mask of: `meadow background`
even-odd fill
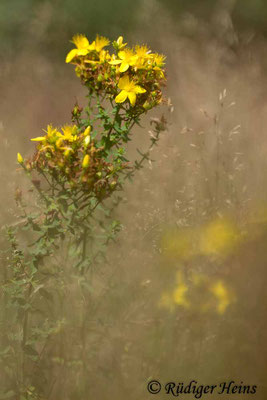
[[[29,138],[38,136],[48,123],[61,124],[70,120],[70,111],[75,101],[84,104],[85,91],[74,74],[71,66],[65,64],[65,56],[71,47],[69,41],[74,33],[82,33],[92,40],[97,33],[116,39],[121,34],[128,43],[146,43],[154,50],[167,55],[168,80],[166,94],[173,106],[172,112],[165,111],[170,126],[151,155],[155,162],[147,164],[123,193],[124,203],[118,208],[116,217],[123,223],[123,230],[109,250],[109,264],[96,270],[91,283],[95,299],[89,314],[91,326],[91,347],[88,353],[88,382],[84,382],[89,399],[149,399],[145,384],[151,379],[185,382],[195,379],[201,383],[214,384],[229,380],[259,386],[255,399],[265,399],[267,394],[266,379],[267,366],[266,341],[266,276],[267,202],[266,194],[267,161],[267,57],[266,27],[267,5],[263,0],[222,1],[208,0],[175,1],[171,0],[124,1],[44,0],[2,0],[0,5],[1,59],[0,82],[0,133],[1,137],[0,184],[1,225],[12,222],[17,211],[13,193],[20,186],[26,196],[30,195],[17,170],[16,155],[18,151],[27,156],[34,150]],[[75,366],[71,364],[61,377],[56,365],[52,375],[55,380],[49,399],[82,399],[74,388],[79,378],[75,373]],[[143,129],[137,129],[131,148],[146,148],[149,141],[149,117],[162,115],[160,109],[147,117]],[[70,311],[68,317],[75,331],[75,314]],[[75,297],[75,287],[68,287],[68,295]],[[65,348],[65,360],[70,352]],[[52,382],[40,381],[45,386]]]

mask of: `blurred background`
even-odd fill
[[[88,399],[149,399],[145,384],[152,378],[165,382],[170,381],[186,382],[194,379],[201,383],[214,384],[229,380],[258,386],[256,400],[266,399],[267,339],[266,307],[267,171],[267,24],[267,3],[263,0],[117,0],[113,1],[103,0],[0,0],[1,60],[0,78],[1,192],[0,199],[2,223],[10,221],[15,213],[14,191],[21,185],[21,176],[17,170],[16,152],[28,156],[34,148],[29,139],[36,136],[51,122],[55,125],[69,122],[74,102],[85,104],[85,90],[75,76],[72,66],[65,64],[65,56],[72,46],[69,42],[75,33],[84,33],[91,42],[99,32],[113,40],[122,35],[129,44],[146,43],[156,52],[167,54],[167,85],[165,93],[171,106],[163,111],[170,125],[152,156],[155,162],[147,164],[123,193],[124,201],[117,213],[123,225],[123,232],[110,250],[111,267],[107,271],[103,268],[96,279],[103,291],[97,291],[98,314],[90,316],[99,329],[92,337],[92,351],[89,358]],[[135,148],[145,149],[149,143],[150,117],[160,117],[163,110],[159,109],[152,115],[148,115],[143,129],[138,129],[130,150],[133,158]],[[51,399],[80,399],[75,388],[76,374],[70,378],[62,390],[56,385]]]

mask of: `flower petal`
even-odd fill
[[[118,55],[120,59],[121,58],[122,60],[125,59],[126,55],[125,51],[119,51]]]
[[[137,85],[136,87],[135,85],[135,93],[145,93],[146,91],[147,90]]]
[[[134,92],[129,92],[128,95],[128,97],[132,106],[134,106],[136,102],[136,93]]]
[[[83,56],[88,54],[89,52],[89,50],[87,49],[78,49],[77,52],[78,57],[79,56]]]
[[[114,61],[110,61],[109,64],[113,65],[117,65],[122,63],[122,60],[112,60]]]
[[[117,103],[122,103],[127,99],[128,93],[124,90],[123,90],[116,96],[115,101]]]
[[[129,66],[128,62],[122,61],[119,71],[122,73],[128,70]]]
[[[32,138],[31,141],[41,141],[41,142],[46,140],[46,137],[35,137],[37,138]]]
[[[73,36],[72,41],[76,46],[78,49],[87,48],[89,46],[89,42],[87,38],[83,35],[81,34],[77,34]]]
[[[128,87],[130,80],[129,82],[129,77],[130,76],[126,75],[121,78],[120,79],[118,85],[118,87],[122,90],[124,90],[127,85]]]
[[[76,57],[78,51],[77,49],[73,49],[67,54],[65,62],[68,63],[69,63],[74,59],[72,58]]]

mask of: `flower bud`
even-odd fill
[[[89,135],[91,131],[91,126],[88,126],[85,130],[83,134],[85,137]]]
[[[21,164],[25,161],[24,160],[20,153],[17,153],[17,160],[19,164]]]
[[[123,43],[123,38],[121,35],[117,40],[117,45],[119,50],[123,49],[127,44],[128,43]]]
[[[90,160],[90,156],[87,154],[86,154],[83,160],[82,164],[82,168],[84,168],[84,169],[88,167],[89,165]]]
[[[151,104],[147,101],[145,101],[144,105],[143,103],[143,108],[146,110],[148,110],[152,108]]]
[[[117,44],[120,46],[123,42],[123,38],[121,35],[117,40]]]
[[[85,147],[87,147],[90,143],[90,136],[89,135],[85,137],[84,142]]]
[[[72,111],[73,116],[77,116],[79,112],[79,110],[78,106],[75,106]]]
[[[112,189],[116,189],[115,188],[117,184],[117,182],[116,181],[112,181],[110,184],[110,188]]]

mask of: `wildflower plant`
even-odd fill
[[[163,55],[152,53],[147,46],[135,46],[134,49],[127,47],[127,43],[123,43],[122,36],[112,43],[114,51],[112,55],[106,48],[110,42],[106,38],[97,36],[96,40],[90,44],[84,36],[80,35],[76,35],[73,39],[76,49],[71,50],[65,59],[67,63],[71,62],[76,66],[75,71],[77,75],[88,88],[90,93],[99,96],[104,96],[112,102],[119,104],[123,104],[123,109],[127,117],[143,114],[145,110],[152,108],[162,102],[162,96],[161,87],[165,78],[164,71],[164,62],[165,58]]]
[[[59,129],[49,124],[43,135],[30,140],[37,142],[36,152],[32,158],[24,161],[18,153],[18,161],[28,174],[37,173],[48,186],[46,192],[59,200],[61,219],[69,222],[68,229],[80,225],[81,216],[84,224],[91,217],[92,213],[103,200],[110,197],[113,192],[122,188],[125,177],[129,177],[138,164],[132,167],[125,156],[125,145],[131,138],[131,131],[134,125],[139,123],[141,115],[162,102],[162,86],[165,80],[164,63],[164,56],[153,53],[145,46],[137,46],[133,49],[128,48],[122,37],[112,43],[114,51],[112,55],[106,48],[111,43],[108,39],[99,36],[90,44],[87,38],[82,35],[75,35],[72,40],[76,47],[69,52],[65,62],[74,64],[76,73],[88,90],[89,103],[84,116],[81,108],[76,104],[72,111],[72,124],[63,126]],[[156,127],[162,129],[162,120]],[[73,210],[79,211],[79,215],[73,214]],[[67,216],[71,209],[72,218]],[[47,196],[41,189],[42,196]]]
[[[68,363],[84,371],[87,363],[86,356],[90,340],[85,334],[88,321],[88,308],[92,301],[92,274],[97,263],[105,262],[106,247],[120,229],[120,223],[113,216],[113,211],[120,200],[119,192],[123,190],[126,180],[133,177],[135,171],[143,167],[143,162],[149,158],[149,152],[159,139],[159,134],[167,128],[165,118],[151,120],[154,127],[149,150],[144,153],[140,151],[141,158],[132,163],[127,159],[126,146],[131,139],[133,126],[139,125],[142,115],[163,102],[162,89],[165,82],[164,56],[152,52],[145,46],[128,47],[121,36],[110,45],[110,40],[98,35],[91,44],[84,35],[74,35],[73,40],[74,48],[67,54],[66,63],[74,64],[76,74],[88,90],[88,105],[83,109],[76,103],[73,109],[71,123],[60,127],[48,125],[41,135],[31,139],[36,145],[34,155],[26,160],[19,152],[16,158],[21,168],[30,179],[38,199],[26,202],[21,192],[15,198],[21,214],[19,222],[7,228],[7,236],[10,246],[3,257],[7,265],[3,286],[5,301],[5,310],[2,316],[2,325],[7,311],[12,316],[7,328],[3,330],[1,339],[4,349],[0,356],[0,362],[5,363],[5,388],[0,398],[38,399],[51,397],[64,398],[64,393],[60,391],[60,381],[54,384],[51,377],[55,364],[66,365],[64,348],[68,346],[66,331],[77,345],[69,355]],[[84,398],[87,375],[79,374],[84,383],[78,385],[70,379],[68,383],[76,399]],[[68,314],[70,307],[77,316],[77,328],[74,332],[68,324]],[[81,293],[76,299],[68,298],[68,287],[75,283]],[[52,345],[57,349],[53,354]],[[77,353],[80,357],[77,365]],[[111,46],[114,52],[108,51]]]

